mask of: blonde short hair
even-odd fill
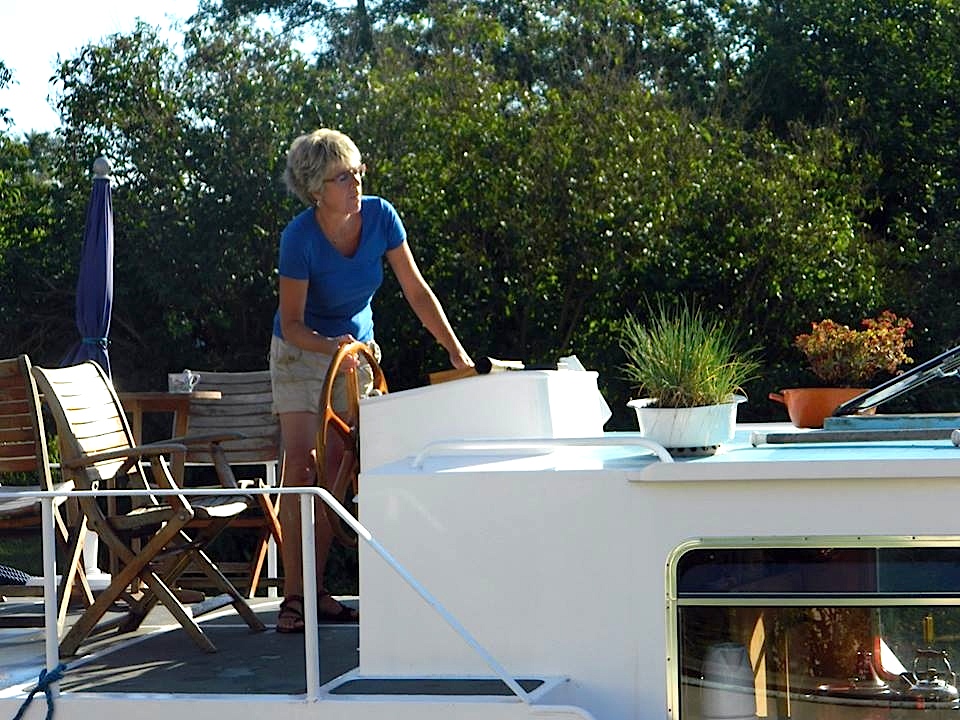
[[[292,143],[287,155],[284,179],[287,188],[307,205],[314,205],[313,195],[322,190],[330,166],[337,164],[346,164],[352,167],[360,163],[361,155],[355,143],[345,134],[336,130],[325,128],[321,128],[296,138]]]

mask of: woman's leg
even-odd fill
[[[316,465],[316,435],[318,427],[318,414],[305,412],[279,414],[284,454],[281,483],[287,487],[305,487],[315,485]],[[291,540],[282,544],[282,558],[284,569],[284,594],[286,598],[304,595],[302,567],[300,505],[295,496],[287,496],[281,501],[278,515],[284,537]],[[321,615],[336,615],[342,607],[324,591],[324,576],[332,539],[332,533],[322,500],[317,499],[315,505],[315,543],[318,608]],[[332,481],[344,453],[342,443],[337,433],[329,433],[327,439],[327,477]],[[287,631],[297,618],[289,614],[278,619],[278,624]]]
[[[288,611],[281,610],[277,622],[277,629],[282,632],[294,632],[302,630],[302,601],[292,599],[304,595],[302,566],[300,496],[290,495],[281,499],[278,515],[283,537],[288,539],[282,544],[282,560],[284,572],[284,591],[285,601],[290,606]],[[302,412],[279,413],[283,451],[283,462],[281,472],[281,485],[285,487],[308,487],[314,485],[315,471],[315,441],[318,419],[316,413]]]

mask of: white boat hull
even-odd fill
[[[744,711],[742,718],[714,717],[702,704],[698,670],[683,664],[675,570],[678,558],[695,547],[870,546],[892,537],[906,546],[925,538],[960,548],[960,518],[949,509],[960,507],[960,451],[947,442],[770,446],[752,447],[746,430],[714,456],[674,462],[627,434],[580,442],[567,428],[552,422],[553,449],[538,440],[524,449],[513,431],[503,444],[434,445],[425,454],[415,432],[426,394],[460,391],[434,388],[418,391],[405,412],[402,392],[360,406],[384,411],[377,439],[389,449],[391,424],[403,429],[402,456],[367,465],[360,477],[360,519],[373,535],[360,548],[359,666],[313,694],[177,693],[64,692],[54,699],[57,720],[165,720],[180,716],[194,720],[295,720],[302,718],[341,720],[507,720],[533,718],[596,720],[745,720],[749,718],[937,718],[936,708],[905,708],[811,696],[808,688],[760,684],[755,648],[748,648],[755,680],[754,705],[733,703]],[[346,681],[375,679],[464,680],[505,678],[536,680],[535,688],[517,693],[342,693]],[[21,675],[0,692],[0,717],[14,717],[33,684]],[[46,705],[41,693],[24,717],[40,718]],[[596,423],[597,405],[589,399],[588,426]],[[802,605],[804,599],[777,597],[768,602]],[[509,412],[509,404],[491,394],[501,412]],[[458,438],[457,418],[451,418],[450,437]],[[495,422],[496,413],[486,407],[487,422]],[[197,652],[185,641],[183,652]]]

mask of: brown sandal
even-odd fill
[[[320,602],[323,597],[332,597],[328,593],[318,598],[318,622],[323,623],[356,623],[360,620],[358,611],[335,600],[338,606],[338,610],[334,612],[326,612],[320,608]]]
[[[304,604],[304,600],[302,596],[298,595],[289,595],[281,602],[277,618],[276,629],[277,633],[292,634],[303,634],[305,630],[304,615],[303,616]],[[282,622],[286,622],[285,626]]]

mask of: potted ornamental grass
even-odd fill
[[[636,411],[641,433],[676,454],[711,454],[722,443],[733,438],[737,405],[746,399],[741,386],[757,376],[760,365],[757,359],[758,349],[738,350],[739,333],[735,327],[722,319],[708,318],[700,308],[683,301],[669,306],[661,302],[654,307],[648,305],[647,317],[642,319],[628,313],[621,324],[620,345],[627,359],[621,367],[625,377],[638,391],[638,397],[627,404]]]
[[[880,376],[896,374],[901,366],[914,362],[906,350],[914,343],[905,335],[914,326],[910,319],[885,310],[875,318],[862,319],[860,329],[854,329],[828,318],[811,324],[811,332],[796,335],[793,346],[799,349],[819,383],[818,387],[796,388],[770,394],[770,398],[785,405],[791,420],[798,427],[818,428],[842,404],[865,392]]]

